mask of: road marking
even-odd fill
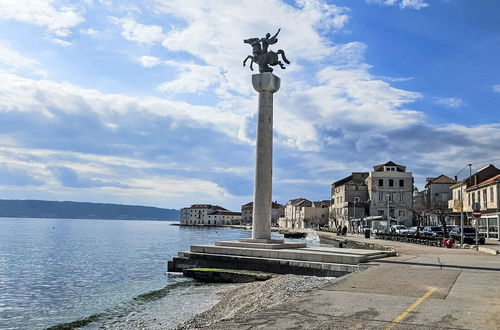
[[[389,324],[387,326],[385,329],[387,330],[391,329],[395,326],[417,307],[426,299],[430,296],[431,296],[433,292],[437,290],[437,288],[430,288],[424,295],[418,299],[411,305],[402,313],[397,317]]]

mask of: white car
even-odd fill
[[[406,226],[402,225],[393,225],[390,227],[390,231],[393,233],[396,233],[402,235],[408,234],[410,232],[408,228]]]

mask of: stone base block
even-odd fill
[[[271,244],[275,244],[284,243],[284,240],[282,239],[257,239],[249,238],[239,239],[240,242],[253,243],[258,243]]]
[[[273,249],[271,250],[280,249],[292,249],[305,248],[307,244],[303,243],[284,243],[283,240],[256,240],[259,241],[278,241],[273,243],[264,243],[256,242],[251,239],[247,241],[226,241],[216,242],[214,246],[221,246],[241,248],[267,249]]]

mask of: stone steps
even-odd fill
[[[263,249],[251,247],[240,247],[212,245],[195,245],[191,247],[190,252],[198,253],[211,254],[230,255],[252,257],[304,261],[331,263],[346,264],[354,265],[378,258],[394,255],[392,251],[361,250],[357,251],[335,248],[306,248],[284,249],[275,250],[269,249]]]
[[[346,264],[332,263],[312,261],[304,261],[275,258],[219,254],[198,252],[180,251],[179,257],[175,257],[173,261],[169,261],[169,271],[182,271],[185,269],[201,267],[214,268],[240,269],[247,270],[262,271],[280,274],[315,275],[316,276],[340,276],[363,269],[365,266]]]

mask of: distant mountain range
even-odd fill
[[[55,218],[78,219],[111,219],[134,220],[160,220],[175,221],[179,220],[179,210],[173,209],[166,209],[154,207],[101,203],[76,202],[66,201],[59,202],[55,201],[31,200],[0,200],[0,217],[33,218]]]

